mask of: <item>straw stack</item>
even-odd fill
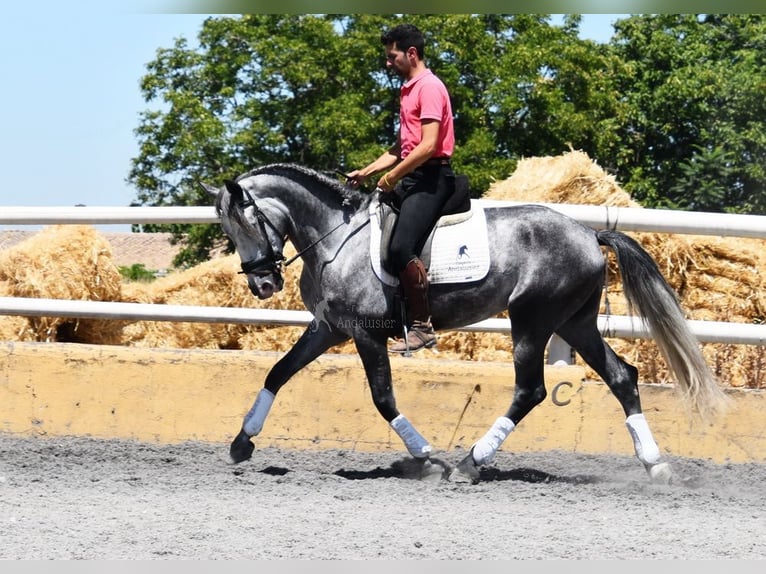
[[[49,227],[17,245],[0,253],[0,292],[2,296],[102,301],[119,301],[121,297],[121,276],[113,262],[110,245],[93,227],[80,225],[59,225]],[[6,340],[86,342],[97,341],[104,344],[121,343],[122,322],[84,319],[0,317],[0,336]]]

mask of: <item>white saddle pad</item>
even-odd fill
[[[464,214],[442,217],[437,225],[432,242],[430,265],[428,272],[430,284],[449,283],[461,283],[477,281],[485,277],[489,271],[490,263],[488,236],[484,209],[472,201],[472,215],[466,219]],[[378,215],[378,202],[376,198],[371,203],[369,209],[371,229],[370,254],[371,265],[378,278],[387,285],[397,286],[400,280],[382,269],[380,253],[381,230]]]

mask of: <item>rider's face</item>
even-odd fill
[[[392,69],[400,76],[404,78],[408,78],[412,66],[408,54],[409,51],[403,51],[397,48],[396,43],[385,45],[386,63],[387,69]],[[410,50],[414,50],[414,48],[410,48]]]

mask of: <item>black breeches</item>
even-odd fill
[[[418,257],[431,231],[441,215],[445,205],[455,191],[455,176],[449,165],[422,166],[403,178],[401,183],[404,196],[401,202],[400,211],[390,244],[390,259],[397,273],[401,272],[413,258]]]

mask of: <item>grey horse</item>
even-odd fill
[[[437,331],[459,328],[509,311],[516,383],[512,400],[464,458],[444,477],[478,482],[481,467],[491,462],[502,443],[529,412],[545,399],[544,370],[546,344],[554,333],[568,343],[605,382],[622,407],[637,456],[653,482],[670,482],[674,473],[662,457],[641,408],[637,369],[616,355],[596,326],[605,277],[605,245],[615,253],[630,310],[644,321],[673,374],[690,411],[706,419],[720,410],[725,398],[703,358],[698,342],[690,331],[677,298],[650,255],[632,237],[614,230],[595,230],[552,209],[534,204],[483,208],[474,202],[473,210],[483,209],[487,227],[489,264],[486,274],[471,282],[431,284],[432,323]],[[235,246],[251,293],[264,300],[283,288],[284,243],[291,240],[303,262],[300,289],[303,302],[315,318],[291,349],[272,367],[229,450],[235,464],[251,458],[254,446],[250,439],[260,432],[279,390],[294,374],[332,347],[352,338],[362,361],[375,407],[403,442],[412,458],[429,466],[432,446],[397,408],[386,341],[402,329],[397,287],[383,282],[374,272],[369,255],[372,227],[370,205],[376,195],[353,190],[323,173],[294,164],[271,164],[226,181],[220,188],[202,184],[213,195],[223,231]]]

